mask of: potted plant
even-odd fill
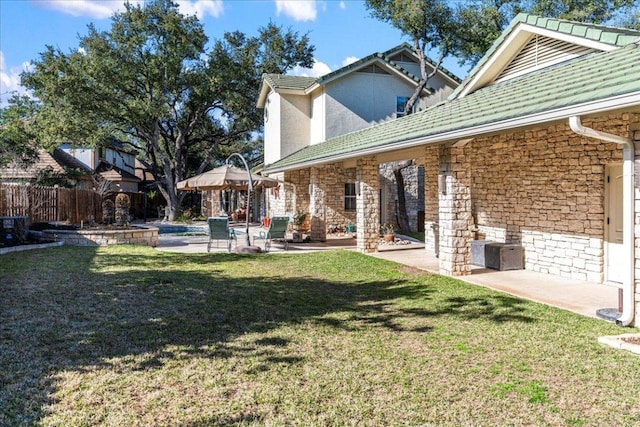
[[[393,242],[395,239],[394,230],[395,232],[395,226],[390,223],[386,223],[388,224],[383,224],[380,229],[380,233],[383,237],[383,239],[387,242]]]
[[[293,218],[294,228],[298,231],[303,231],[306,229],[305,224],[307,219],[308,213],[309,212],[303,211],[297,211]]]

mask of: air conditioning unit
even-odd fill
[[[29,224],[29,220],[28,216],[0,216],[0,247],[5,246],[14,246],[26,243]]]

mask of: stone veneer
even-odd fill
[[[640,328],[640,114],[628,114],[629,124],[629,132],[631,137],[635,143],[635,159],[634,163],[635,171],[635,218],[634,222],[635,226],[634,230],[635,250],[635,310],[634,325]]]
[[[470,243],[472,235],[471,194],[471,182],[468,159],[462,148],[439,146],[439,156],[440,174],[445,178],[439,188],[439,268],[441,273],[446,275],[459,276],[470,274]]]
[[[473,195],[473,211],[478,229],[477,238],[510,243],[521,243],[524,248],[526,269],[575,279],[602,282],[604,278],[604,237],[605,221],[604,208],[605,180],[605,165],[621,162],[622,150],[618,145],[580,136],[572,132],[565,122],[554,125],[474,140],[465,147],[470,159]],[[623,136],[628,135],[627,121],[619,115],[602,117],[596,120],[583,119],[585,126]]]
[[[56,242],[63,241],[65,244],[77,246],[100,246],[124,244],[146,245],[154,247],[158,245],[158,227],[136,227],[119,230],[115,229],[59,230],[43,230],[42,235],[42,239]]]
[[[344,211],[344,184],[355,182],[355,168],[343,168],[341,162],[302,170],[284,172],[284,178],[287,184],[281,185],[276,198],[272,191],[269,200],[270,216],[285,215],[291,216],[298,211],[310,211],[311,217],[311,237],[315,240],[325,240],[327,228],[334,227],[343,227],[356,224],[356,211]],[[313,195],[313,201],[309,193],[310,189]],[[310,185],[313,177],[313,185]]]
[[[377,252],[380,237],[379,224],[379,168],[378,163],[375,157],[365,157],[357,160],[356,175],[356,180],[360,188],[356,188],[357,220],[357,227],[356,231],[357,239],[357,247],[359,251],[366,253]]]
[[[402,170],[405,190],[405,201],[408,220],[411,231],[418,231],[425,224],[417,224],[421,219],[419,213],[424,212],[425,194],[425,171],[422,165],[408,166]],[[398,193],[396,181],[393,171],[393,163],[380,164],[380,170],[381,188],[383,195],[384,206],[381,214],[381,223],[397,223],[397,204],[396,202]]]

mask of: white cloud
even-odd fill
[[[25,62],[20,66],[7,68],[3,53],[0,50],[0,107],[5,107],[9,98],[14,94],[11,92],[16,92],[21,95],[26,93],[26,89],[20,85],[20,74],[24,71],[29,69],[30,64]]]
[[[180,12],[186,15],[195,15],[201,19],[208,14],[215,18],[221,16],[224,11],[223,0],[199,0],[195,1],[183,0],[179,0],[175,2],[179,5]]]
[[[314,58],[314,64],[312,68],[295,67],[292,71],[292,74],[297,76],[312,77],[319,77],[327,74],[332,71],[330,67],[326,64],[318,61]]]
[[[340,1],[339,6],[339,8],[344,10],[345,8],[346,10],[346,3],[344,1]]]
[[[43,0],[35,3],[36,5],[75,16],[86,16],[98,19],[103,19],[111,17],[115,11],[121,11],[125,9],[123,0]],[[144,0],[131,0],[130,3],[135,4],[143,4]]]
[[[342,65],[343,67],[353,63],[359,60],[359,58],[350,56],[350,57],[345,58],[342,62]]]
[[[317,2],[314,0],[275,0],[277,15],[283,14],[292,18],[297,21],[315,21],[317,14]]]
[[[50,9],[75,16],[86,16],[98,19],[103,19],[111,17],[113,13],[125,10],[124,4],[124,0],[42,0],[34,4]],[[201,18],[208,14],[214,17],[220,16],[223,11],[223,0],[178,0],[177,3],[181,12],[186,15],[196,15]],[[132,5],[143,5],[145,0],[129,0]]]

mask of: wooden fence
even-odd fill
[[[102,200],[99,194],[92,190],[46,187],[24,184],[0,183],[0,216],[28,216],[31,222],[42,222],[57,221],[78,224],[82,221],[93,221],[100,222],[102,218]]]

